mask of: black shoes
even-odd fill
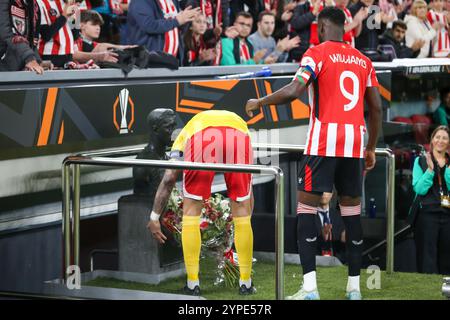
[[[184,294],[194,296],[200,296],[201,294],[200,288],[199,286],[195,286],[194,289],[190,289],[187,285],[182,290]]]
[[[245,284],[241,285],[239,289],[239,295],[251,295],[256,293],[257,291],[255,287],[253,286],[253,282],[250,288],[247,288]]]
[[[195,286],[194,289],[190,289],[186,284],[182,290],[183,294],[193,296],[199,296],[201,295],[201,291],[199,286]],[[257,292],[256,288],[252,284],[250,288],[247,288],[244,283],[239,289],[239,295],[251,295],[256,293]]]

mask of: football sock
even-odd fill
[[[199,259],[201,246],[201,237],[199,225],[200,220],[200,216],[190,216],[184,215],[182,223],[182,231],[181,235],[182,241],[182,246],[187,275],[188,285],[189,287],[189,281],[191,281],[191,286],[196,282],[198,286],[199,263]]]
[[[345,211],[351,212],[352,209],[356,213],[359,207],[359,211],[361,206],[351,207],[341,207],[341,212],[343,220],[345,225],[346,235],[346,248],[347,250],[349,271],[348,274],[350,277],[359,276],[362,263],[363,240],[362,229],[361,223],[360,214],[349,215],[345,215]]]
[[[251,276],[253,253],[253,233],[251,223],[251,216],[247,216],[243,217],[233,217],[234,224],[235,228],[235,245],[238,257],[239,268],[240,272],[240,280],[245,282],[250,280]]]

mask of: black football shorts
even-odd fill
[[[365,167],[365,160],[360,158],[329,157],[304,155],[301,159],[298,170],[298,190],[301,191],[316,193],[333,192],[333,184],[336,188],[337,192],[340,196],[360,197],[362,193],[363,172]]]

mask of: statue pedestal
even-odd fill
[[[149,220],[149,213],[151,212],[153,197],[136,195],[127,195],[121,197],[118,202],[118,232],[119,270],[121,274],[121,280],[128,274],[128,278],[131,282],[141,278],[140,282],[157,283],[165,279],[173,277],[177,277],[185,274],[182,251],[181,247],[173,240],[161,245],[152,237],[146,226]]]

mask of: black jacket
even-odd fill
[[[370,15],[362,22],[362,27],[361,32],[359,36],[355,38],[355,47],[360,50],[376,50],[379,44],[378,35],[379,35],[377,29],[373,28],[369,29],[368,19],[373,19],[372,15],[375,13],[369,12]],[[360,1],[359,2],[349,7],[349,10],[354,18],[355,14],[356,15],[361,8],[362,8],[367,6]]]
[[[393,30],[389,29],[385,31],[380,40],[380,44],[385,45],[392,45],[395,51],[397,58],[416,58],[420,52],[420,50],[414,51],[410,48],[406,46],[404,42],[398,42],[393,36],[392,31]]]
[[[9,71],[15,71],[22,70],[27,62],[34,60],[41,62],[37,49],[37,44],[39,31],[40,17],[39,9],[37,3],[33,0],[28,0],[27,4],[21,0],[0,0],[0,70]],[[23,22],[18,18],[13,21],[11,12],[13,7],[22,8],[23,5],[27,14]]]
[[[32,0],[27,4],[21,0],[0,0],[0,70],[9,71],[13,71],[22,70],[27,62],[34,60],[42,62],[37,50],[37,44],[39,35],[40,15],[39,8],[36,2]],[[14,6],[20,8],[24,6],[26,13],[25,21],[22,26],[27,30],[23,33],[17,19],[13,20],[11,11]]]
[[[302,56],[306,52],[310,45],[310,36],[311,32],[310,30],[312,22],[314,22],[316,18],[311,12],[310,7],[311,7],[309,2],[299,5],[294,9],[292,18],[290,23],[292,27],[295,31],[291,34],[291,38],[298,35],[300,37],[301,41],[298,47],[293,49],[289,53],[289,61],[295,60],[300,61]]]

